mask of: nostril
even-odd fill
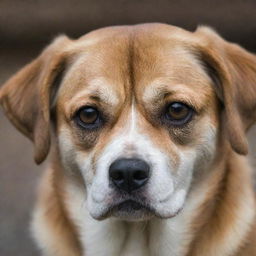
[[[110,176],[111,176],[112,179],[118,181],[122,181],[124,178],[122,171],[113,171]]]
[[[138,170],[137,172],[136,170],[133,174],[133,179],[136,180],[144,180],[148,178],[148,173],[144,171]]]

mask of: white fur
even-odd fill
[[[111,218],[101,221],[94,220],[89,213],[83,196],[76,184],[69,183],[66,188],[67,194],[71,196],[67,201],[69,210],[73,221],[80,231],[80,235],[86,256],[99,256],[103,255],[120,256],[131,256],[135,255],[142,256],[170,256],[179,256],[183,255],[184,251],[187,247],[183,246],[188,244],[190,240],[190,224],[193,215],[204,200],[206,195],[199,188],[188,200],[183,210],[175,217],[166,220],[155,218],[149,221],[135,222],[127,222]],[[185,193],[181,191],[181,194]]]
[[[129,153],[127,149],[128,147],[132,147],[132,154],[146,161],[151,166],[152,172],[148,187],[147,194],[152,205],[156,210],[160,212],[159,215],[168,216],[174,215],[183,205],[185,198],[185,194],[183,191],[183,196],[177,196],[175,191],[174,184],[175,182],[181,186],[189,184],[189,182],[183,181],[182,184],[178,181],[176,179],[173,174],[175,171],[173,165],[172,160],[153,144],[148,136],[144,134],[141,134],[136,120],[137,114],[133,105],[130,115],[130,122],[123,129],[106,147],[99,158],[96,164],[96,175],[93,180],[92,184],[88,185],[88,205],[90,213],[93,217],[98,218],[111,202],[115,192],[109,187],[108,173],[109,167],[117,158],[127,157]],[[193,168],[193,158],[188,157],[187,166],[182,167],[177,171],[184,172],[185,167],[189,173],[189,168]],[[88,171],[88,159],[80,163],[80,168],[85,176]],[[184,180],[188,178],[190,179],[190,175],[181,175]],[[185,189],[186,192],[187,187]]]
[[[140,134],[136,120],[137,114],[133,108],[131,114],[131,122],[106,146],[98,160],[95,178],[90,171],[93,152],[89,154],[85,160],[83,156],[78,154],[75,159],[80,165],[87,187],[87,192],[75,184],[70,183],[66,189],[67,193],[71,197],[67,201],[70,214],[75,224],[78,228],[86,256],[102,255],[123,256],[135,255],[146,256],[181,256],[185,255],[191,239],[191,222],[198,208],[205,199],[207,188],[211,184],[206,183],[195,189],[186,200],[183,210],[175,217],[168,219],[153,218],[149,221],[131,222],[122,221],[114,218],[98,221],[92,218],[98,215],[111,200],[113,191],[108,187],[108,166],[117,158],[123,156],[126,144],[133,145],[136,154],[150,163],[152,168],[152,175],[147,193],[153,206],[164,215],[172,213],[183,206],[191,180],[195,162],[200,155],[214,154],[216,136],[214,128],[207,127],[202,135],[202,148],[179,151],[179,164],[175,170],[170,158],[159,151],[145,134]],[[226,236],[222,246],[209,248],[208,255],[232,255],[238,244],[245,235],[254,216],[253,202],[245,201],[237,210],[237,214],[242,217],[235,222],[230,234]],[[63,159],[68,159],[69,152],[74,152],[68,132],[62,131],[61,145]],[[202,167],[210,161],[209,155],[206,159],[201,157],[201,166],[197,164],[197,168]],[[47,234],[41,226],[41,239],[48,240]],[[252,198],[252,196],[245,194],[242,198]],[[228,244],[226,239],[230,240]]]
[[[192,238],[191,223],[201,203],[204,202],[207,195],[205,192],[211,185],[211,176],[197,188],[188,196],[184,209],[175,217],[165,220],[154,218],[149,221],[137,222],[126,222],[111,218],[101,221],[94,220],[89,214],[84,196],[84,190],[71,180],[67,183],[65,189],[67,193],[66,204],[70,215],[74,223],[78,229],[84,251],[84,256],[99,256],[103,255],[120,256],[131,256],[135,255],[142,256],[170,256],[182,256],[186,255],[189,244]],[[237,209],[236,214],[241,217],[235,221],[232,228],[226,236],[222,237],[225,241],[219,241],[218,249],[215,246],[208,248],[207,255],[212,256],[218,255],[227,256],[231,255],[235,251],[246,234],[254,218],[255,208],[253,197],[250,190],[245,188],[240,196],[239,200],[241,204]],[[51,249],[56,250],[56,246],[52,243],[56,243],[56,238],[51,237],[51,233],[48,229],[47,224],[42,217],[44,210],[38,207],[34,213],[34,218],[33,227],[34,235],[41,243],[41,248],[47,251],[48,255],[56,255]],[[73,254],[67,251],[68,256]]]
[[[61,155],[66,167],[71,170],[75,164],[82,174],[86,185],[86,190],[71,182],[66,189],[71,198],[67,201],[69,210],[75,225],[79,227],[81,240],[87,256],[102,255],[136,255],[135,250],[139,256],[158,255],[166,255],[179,256],[184,255],[184,244],[189,242],[190,237],[186,237],[189,232],[191,218],[190,216],[199,206],[205,196],[201,191],[192,198],[188,199],[184,207],[196,162],[198,167],[203,167],[205,160],[204,155],[213,155],[215,151],[216,133],[212,127],[205,127],[205,133],[201,134],[202,143],[194,148],[180,149],[174,146],[179,159],[178,163],[174,164],[172,157],[154,145],[149,135],[142,133],[139,124],[139,115],[133,102],[131,107],[129,120],[109,142],[98,156],[94,170],[92,160],[95,153],[93,150],[87,155],[76,150],[72,144],[69,129],[62,129],[59,136]],[[165,220],[154,218],[148,221],[132,222],[126,222],[113,217],[102,221],[97,220],[115,200],[120,200],[109,185],[108,171],[111,164],[116,159],[129,156],[141,158],[149,164],[151,169],[151,176],[147,186],[146,194],[152,208],[162,217],[169,217],[174,215],[184,206],[183,210],[175,217]],[[151,246],[147,246],[147,238]],[[203,166],[198,165],[197,160]],[[208,166],[210,158],[208,158]]]
[[[83,203],[83,196],[78,190],[76,184],[69,184],[67,191],[71,198],[67,202],[73,219],[81,232],[84,249],[86,248],[84,256],[104,255],[121,256],[135,255],[144,256],[170,256],[182,256],[186,255],[189,244],[192,238],[191,223],[200,205],[204,202],[207,195],[205,192],[209,188],[211,181],[210,176],[207,181],[195,189],[193,191],[188,198],[183,210],[175,217],[163,220],[163,219],[154,218],[149,221],[137,222],[126,222],[111,218],[101,221],[94,220],[89,213],[86,204]],[[253,200],[244,200],[236,212],[241,218],[234,222],[233,227],[227,235],[221,238],[226,240],[219,243],[221,246],[209,248],[207,255],[212,256],[218,255],[229,256],[236,250],[239,243],[245,235],[254,217],[254,205]],[[253,197],[249,195],[250,191],[245,189],[244,194],[240,196],[242,201],[244,197],[253,199]]]

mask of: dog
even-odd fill
[[[256,119],[256,56],[237,45],[225,41],[213,29],[202,26],[191,32],[170,25],[156,23],[103,28],[89,33],[76,40],[60,35],[34,60],[7,81],[0,90],[0,102],[7,116],[14,125],[34,143],[34,160],[40,165],[50,153],[50,166],[44,173],[40,184],[38,198],[33,214],[31,229],[34,237],[43,254],[49,256],[115,256],[119,255],[158,256],[249,256],[256,255],[256,239],[255,198],[252,182],[252,171],[247,161],[248,146],[245,134]]]

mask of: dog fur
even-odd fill
[[[42,177],[37,203],[33,214],[32,229],[33,235],[44,255],[51,256],[135,255],[211,256],[249,256],[256,255],[255,195],[252,183],[252,171],[246,159],[248,148],[245,134],[256,119],[256,56],[236,45],[227,42],[210,28],[200,27],[193,33],[173,26],[161,24],[141,24],[143,25],[102,28],[75,40],[60,36],[43,51],[41,55],[8,80],[0,90],[0,102],[7,116],[20,131],[33,141],[35,148],[35,161],[39,164],[45,160],[50,151],[51,164]],[[152,174],[145,194],[156,213],[136,216],[128,212],[125,218],[102,214],[115,200],[122,200],[109,187],[106,174],[111,162],[120,157],[138,156],[151,164]],[[178,129],[164,125],[157,116],[162,105],[174,101],[186,102],[196,109],[197,114],[186,128]],[[76,126],[72,118],[77,110],[87,104],[95,104],[106,112],[107,121],[103,128],[87,132],[83,131]]]

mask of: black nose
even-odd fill
[[[145,161],[138,159],[133,158],[129,159],[119,159],[113,162],[110,167],[109,170],[109,176],[114,185],[120,189],[130,193],[131,192],[141,187],[146,184],[149,178],[149,166]]]

